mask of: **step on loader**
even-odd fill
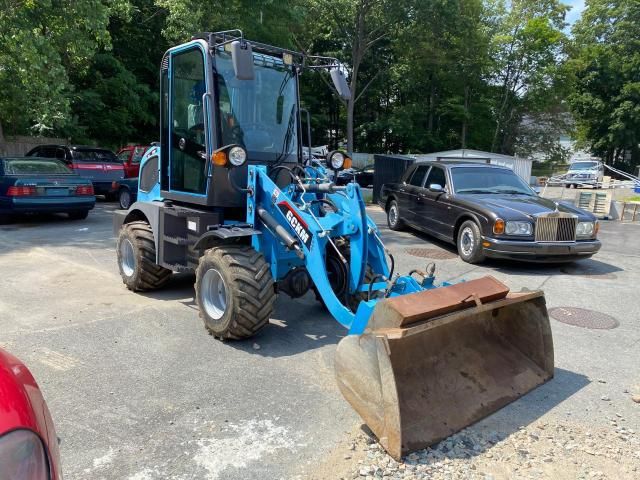
[[[395,272],[393,257],[385,247],[375,223],[368,217],[360,188],[354,183],[338,187],[334,182],[338,172],[352,163],[346,152],[332,151],[322,163],[303,153],[303,112],[300,108],[298,80],[304,71],[327,71],[339,96],[350,98],[343,67],[336,59],[312,56],[244,39],[242,32],[235,30],[196,34],[191,41],[167,50],[160,67],[160,144],[148,150],[141,161],[137,202],[114,215],[118,263],[123,282],[132,291],[146,291],[164,287],[173,272],[195,272],[196,300],[205,328],[220,340],[241,340],[251,337],[269,322],[277,292],[297,298],[312,290],[348,334],[338,343],[335,360],[337,383],[344,396],[394,458],[436,442],[506,405],[553,376],[553,346],[543,292],[511,293],[505,285],[490,276],[452,285],[436,283],[433,267],[401,275]]]

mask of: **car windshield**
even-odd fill
[[[118,163],[119,161],[116,155],[112,152],[108,150],[85,150],[81,150],[77,149],[73,151],[73,160],[79,162],[85,162]]]
[[[230,55],[225,52],[217,52],[216,59],[217,82],[219,103],[220,125],[223,145],[240,144],[247,150],[249,159],[266,162],[277,162],[286,161],[292,156],[297,156],[298,151],[296,85],[293,71],[276,58],[264,55],[254,54],[254,80],[238,80],[235,76]]]
[[[72,174],[74,173],[60,161],[53,159],[44,159],[31,157],[27,159],[4,159],[4,169],[6,174],[11,175],[19,175],[32,174],[49,175],[53,174],[58,175]]]
[[[473,194],[515,194],[534,195],[534,193],[525,182],[512,171],[507,169],[486,167],[452,167],[451,171],[455,192],[460,194],[464,193]]]
[[[577,162],[570,165],[569,170],[589,170],[596,169],[598,165],[598,163],[596,162]]]

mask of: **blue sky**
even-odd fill
[[[566,21],[571,25],[579,18],[581,14],[585,7],[585,0],[561,0],[566,4],[573,8],[567,13]]]

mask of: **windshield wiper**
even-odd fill
[[[471,194],[480,193],[486,193],[488,194],[499,193],[492,190],[482,189],[463,189],[461,190],[457,190],[457,193],[473,193]]]

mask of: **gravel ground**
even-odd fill
[[[624,418],[613,416],[610,428],[602,429],[588,429],[579,424],[536,422],[507,435],[500,432],[482,429],[481,425],[468,428],[429,448],[410,454],[398,463],[387,455],[371,437],[362,435],[354,448],[363,451],[364,457],[353,470],[350,478],[364,478],[368,480],[377,478],[446,480],[457,478],[486,480],[511,479],[637,479],[640,475],[640,438],[634,430],[624,426]]]

